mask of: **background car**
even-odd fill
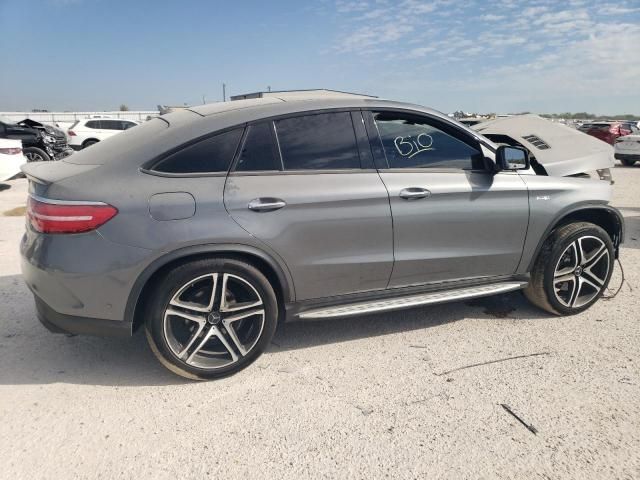
[[[112,136],[123,131],[138,125],[138,122],[128,120],[99,118],[91,118],[77,121],[70,127],[67,133],[69,140],[69,145],[75,150],[80,150]]]
[[[640,133],[618,137],[614,145],[615,152],[614,154],[616,159],[620,160],[623,165],[628,166],[633,166],[635,162],[640,161]]]
[[[22,142],[22,146],[23,152],[28,162],[56,160],[63,158],[71,153],[64,132],[56,128],[33,120],[27,119],[21,121],[17,123],[5,117],[0,116],[0,138],[19,140]]]
[[[608,143],[613,146],[616,139],[623,136],[638,132],[637,126],[631,122],[595,122],[582,125],[578,130],[588,134]]]
[[[8,180],[19,174],[21,165],[27,162],[27,161],[23,154],[22,145],[21,140],[7,139],[0,139],[0,182]]]

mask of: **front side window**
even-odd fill
[[[270,123],[265,123],[267,122],[249,126],[244,144],[240,153],[238,161],[235,171],[263,171],[280,170],[280,161],[276,154],[276,147],[273,140]]]
[[[466,169],[481,168],[483,156],[479,146],[474,147],[454,136],[420,118],[393,112],[378,112],[373,115],[383,145],[389,168],[439,168]]]
[[[227,172],[230,164],[235,154],[243,130],[239,128],[207,138],[182,149],[156,164],[152,169],[157,172],[183,174],[204,173],[212,173]]]
[[[360,169],[360,160],[351,116],[349,112],[333,112],[295,117],[275,121],[276,130],[285,170],[310,170]]]

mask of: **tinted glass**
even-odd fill
[[[136,125],[135,123],[126,121],[122,121],[121,124],[121,126],[122,130],[126,130]]]
[[[271,130],[269,123],[260,123],[262,124],[253,125],[248,128],[246,139],[244,144],[236,167],[236,171],[255,171],[276,170],[280,170],[280,163],[279,158],[277,158]]]
[[[390,168],[449,168],[462,169],[481,168],[482,162],[482,154],[479,147],[475,148],[453,136],[421,119],[414,119],[403,115],[390,112],[374,113],[375,120]]]
[[[92,121],[87,121],[85,125],[87,128],[98,129],[100,128],[99,121],[94,120]]]
[[[118,120],[104,120],[101,122],[103,130],[104,129],[113,130],[122,130],[122,122]]]
[[[209,138],[184,148],[161,161],[153,167],[154,171],[169,173],[197,173],[226,172],[234,156],[242,133],[242,129],[235,129]]]
[[[276,129],[285,170],[324,169],[360,169],[360,164],[357,146],[350,112],[339,112],[304,116],[285,119],[276,121]]]

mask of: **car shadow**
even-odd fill
[[[5,385],[62,383],[116,386],[158,386],[191,383],[165,370],[154,357],[142,332],[125,339],[51,334],[37,320],[32,298],[20,275],[0,277],[0,291],[4,300],[0,303],[0,384]],[[279,326],[266,355],[355,340],[426,329],[461,320],[469,317],[494,321],[498,318],[508,318],[512,322],[550,318],[545,313],[530,306],[519,292],[474,300],[351,318],[288,323]]]

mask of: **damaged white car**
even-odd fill
[[[539,175],[582,177],[611,181],[611,169],[614,165],[614,152],[612,147],[598,139],[561,124],[552,122],[536,115],[518,115],[480,123],[470,127],[496,143],[524,147],[529,151],[532,169]]]

